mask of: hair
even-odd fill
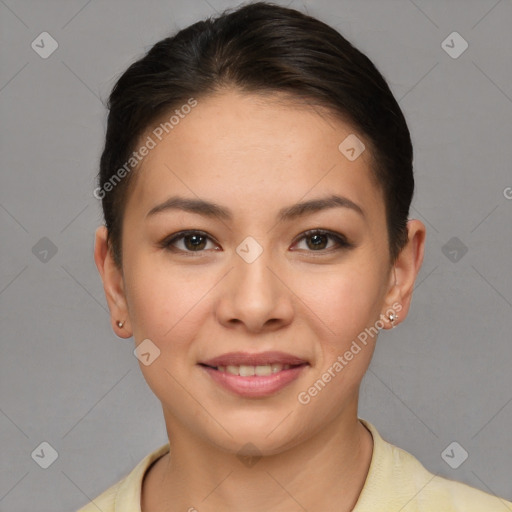
[[[372,176],[383,191],[391,262],[395,261],[408,239],[407,220],[414,189],[412,164],[413,152],[410,135],[403,113],[383,77],[372,62],[332,27],[315,18],[298,11],[265,2],[258,2],[227,10],[217,17],[198,22],[158,42],[139,60],[130,65],[114,85],[109,98],[106,136],[98,176],[108,240],[115,263],[122,269],[121,241],[123,217],[130,184],[136,171],[115,175],[130,158],[140,138],[150,126],[165,114],[189,102],[191,98],[203,98],[228,88],[262,96],[280,93],[325,109],[346,122],[364,137],[372,159],[371,170]]]

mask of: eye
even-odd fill
[[[320,252],[325,250],[330,253],[333,250],[339,250],[343,248],[349,248],[353,245],[349,243],[343,235],[330,232],[330,231],[316,229],[314,230],[310,230],[301,235],[298,241],[306,240],[307,251],[312,252]],[[326,247],[330,238],[335,242],[334,246]]]
[[[213,242],[213,239],[205,233],[201,231],[183,231],[165,238],[159,245],[161,247],[171,251],[188,253],[199,252],[203,252],[207,247],[208,241]],[[182,247],[177,247],[180,243]]]
[[[200,253],[208,249],[219,250],[219,247],[213,239],[205,232],[193,230],[179,232],[167,237],[163,241],[159,243],[160,247],[173,252],[179,252],[187,254]],[[337,234],[326,230],[314,229],[303,233],[294,244],[296,247],[300,241],[306,241],[306,251],[311,252],[330,252],[347,248],[354,247],[346,239],[343,235]],[[329,246],[329,239],[335,243]],[[208,242],[212,243],[213,247],[208,247]]]

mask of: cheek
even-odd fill
[[[310,381],[298,398],[300,404],[314,403],[315,414],[321,414],[322,410],[329,418],[345,408],[357,393],[362,379],[370,364],[378,334],[374,323],[379,317],[381,302],[379,273],[370,266],[355,266],[345,271],[341,271],[327,279],[322,279],[324,286],[322,295],[318,282],[314,294],[311,298],[311,309],[320,312],[321,323],[328,326],[329,330],[325,329],[327,336],[318,336],[318,365],[311,377]]]
[[[366,327],[373,324],[379,313],[381,300],[381,279],[376,268],[372,268],[372,264],[355,263],[340,267],[331,273],[320,276],[311,276],[301,279],[301,294],[304,298],[305,304],[317,315],[318,319],[324,326],[329,339],[333,339],[334,349],[339,348],[339,343],[343,344],[359,334]]]
[[[126,293],[133,330],[133,336],[137,346],[147,339],[157,348],[150,348],[150,352],[157,355],[147,366],[141,358],[139,365],[144,378],[155,395],[163,402],[170,400],[179,409],[186,400],[182,386],[187,378],[183,370],[188,367],[188,363],[196,364],[189,346],[196,337],[207,312],[208,303],[204,298],[213,285],[207,277],[175,266],[160,264],[151,255],[137,254],[126,260],[125,276],[127,285]]]
[[[134,337],[137,341],[147,338],[151,339],[156,345],[167,351],[169,340],[179,347],[180,342],[185,343],[190,336],[198,327],[197,317],[203,313],[204,304],[202,300],[215,283],[214,277],[209,273],[198,270],[199,267],[187,268],[166,264],[149,255],[141,254],[126,263],[125,275],[127,286],[126,292],[129,310],[134,332]]]

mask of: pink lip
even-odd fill
[[[235,352],[227,353],[205,361],[202,361],[201,364],[213,367],[224,366],[237,366],[244,365],[253,366],[273,364],[291,365],[291,366],[307,364],[307,361],[296,356],[282,352],[274,351],[268,351],[259,353]]]
[[[211,377],[216,382],[226,389],[240,396],[247,398],[260,398],[269,396],[279,391],[299,377],[301,373],[308,365],[306,363],[283,370],[268,376],[255,376],[243,377],[226,372],[222,372],[213,367],[200,365]]]

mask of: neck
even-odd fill
[[[143,484],[142,512],[173,512],[179,510],[206,512],[222,510],[227,512],[243,510],[248,512],[265,511],[330,510],[336,502],[335,509],[340,512],[353,510],[364,484],[370,464],[373,450],[373,442],[370,432],[357,420],[357,409],[336,418],[321,431],[307,440],[279,454],[250,459],[242,459],[196,437],[171,418],[166,417],[172,455],[167,455],[158,460],[147,474]]]

